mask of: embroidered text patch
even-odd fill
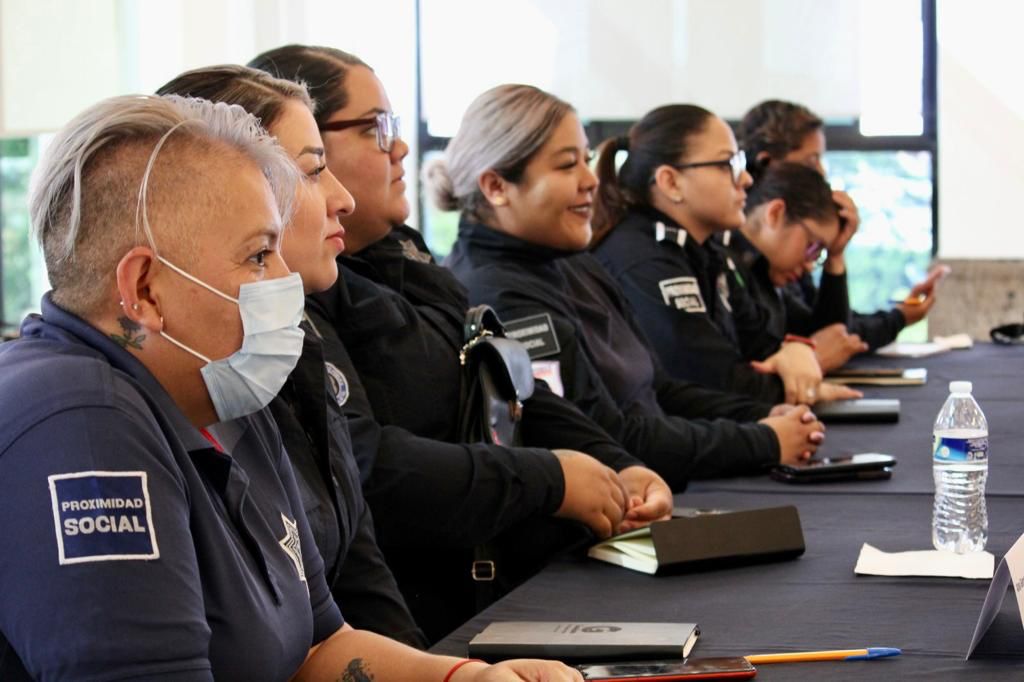
[[[159,552],[152,522],[152,516],[146,471],[86,471],[48,476],[60,565],[88,562],[116,560],[146,560],[159,558]]]

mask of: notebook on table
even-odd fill
[[[542,658],[568,661],[631,660],[649,658],[684,658],[689,655],[700,634],[698,624],[675,622],[582,622],[507,621],[491,623],[468,643],[469,656],[491,661],[513,658]]]
[[[694,514],[654,523],[647,527],[618,535],[595,545],[588,550],[588,557],[653,575],[694,570],[702,570],[753,563],[791,559],[803,554],[805,548],[799,516],[794,505],[770,508],[736,511],[710,510],[694,510]]]

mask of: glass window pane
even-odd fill
[[[2,277],[2,326],[8,331],[16,327],[27,313],[39,310],[40,297],[48,287],[41,253],[31,234],[28,210],[28,192],[30,175],[38,159],[41,147],[51,136],[0,140],[0,236],[2,243],[0,270]]]
[[[826,154],[830,182],[834,188],[846,190],[857,204],[861,222],[857,233],[846,249],[851,309],[865,313],[891,308],[890,300],[904,298],[913,285],[924,278],[929,268],[932,250],[932,160],[930,152],[878,151],[833,151]],[[904,340],[925,340],[927,336],[927,319],[904,331],[900,338]]]

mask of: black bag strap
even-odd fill
[[[489,305],[481,304],[468,309],[465,316],[463,341],[467,344],[487,331],[494,336],[505,337],[505,331],[496,312]]]
[[[467,310],[464,328],[465,343],[460,352],[460,363],[472,377],[479,363],[486,362],[501,393],[508,399],[523,402],[532,396],[535,385],[530,358],[525,348],[517,341],[505,338],[505,330],[494,310],[488,305],[478,305]]]

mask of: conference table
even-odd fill
[[[677,505],[698,508],[749,509],[794,504],[799,510],[807,551],[796,560],[666,576],[651,576],[586,558],[581,551],[561,558],[435,645],[433,652],[466,656],[468,641],[490,622],[507,620],[696,622],[703,632],[691,655],[703,657],[873,647],[900,647],[904,655],[875,661],[761,664],[756,678],[766,680],[926,679],[977,680],[1024,679],[1024,631],[1013,595],[1008,592],[995,622],[969,662],[964,660],[990,581],[926,577],[888,577],[856,575],[853,568],[864,542],[888,552],[931,549],[930,529],[933,494],[931,451],[932,425],[953,380],[970,380],[990,427],[990,465],[987,489],[989,536],[987,548],[998,562],[1024,530],[1024,410],[1019,396],[1024,378],[1024,348],[985,344],[922,359],[861,358],[853,364],[889,367],[926,367],[929,375],[925,386],[865,387],[866,397],[893,397],[901,400],[900,422],[893,424],[837,424],[829,427],[822,455],[877,451],[896,456],[898,463],[890,480],[804,485],[784,484],[763,476],[693,482],[675,501]]]

